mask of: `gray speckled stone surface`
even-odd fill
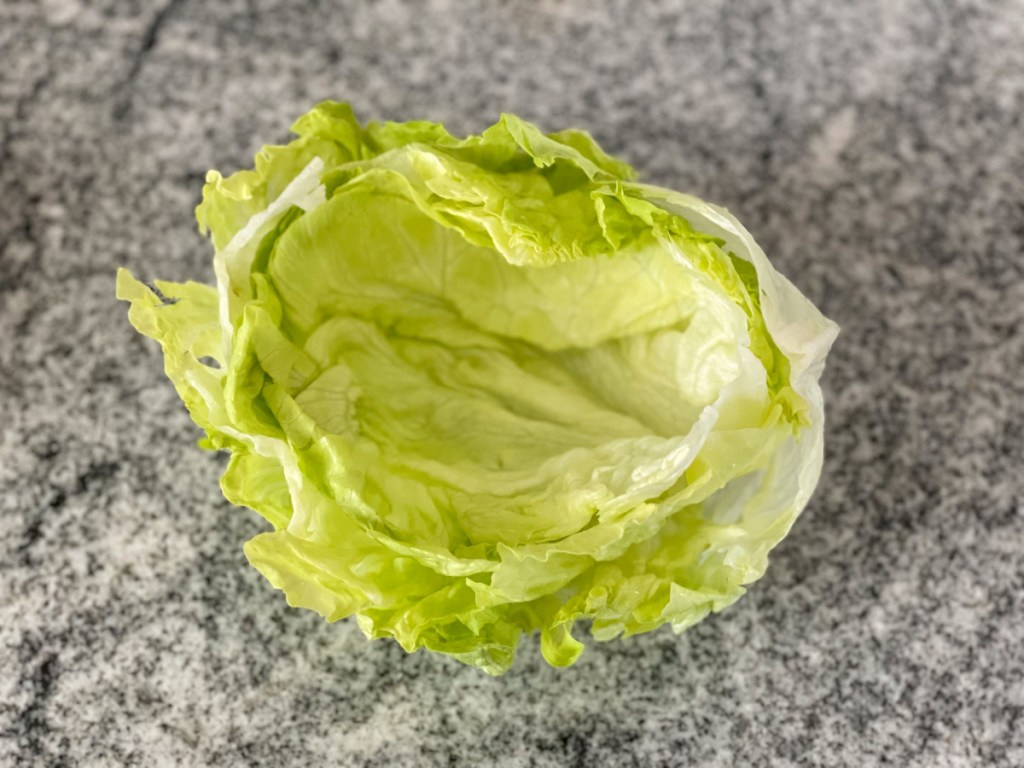
[[[250,1],[9,0],[0,11],[0,765],[485,765],[516,766],[779,765],[1010,766],[1024,763],[1024,93],[1024,5],[1020,2],[600,2],[577,0],[400,3]],[[746,599],[678,638],[667,631],[591,648],[572,670],[548,669],[531,640],[508,676],[495,680],[450,660],[365,641],[355,627],[291,609],[244,561],[240,543],[261,529],[257,515],[228,507],[217,489],[223,458],[195,449],[197,434],[163,374],[158,349],[132,331],[113,295],[113,270],[122,263],[146,277],[211,279],[210,252],[191,217],[206,168],[241,168],[262,143],[284,139],[289,121],[325,96],[351,100],[364,117],[444,119],[457,131],[477,130],[508,109],[549,127],[586,126],[611,150],[633,161],[648,180],[695,192],[737,212],[779,266],[843,328],[824,379],[830,429],[824,478],[813,502]]]

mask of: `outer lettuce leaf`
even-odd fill
[[[216,287],[157,283],[158,294],[120,270],[117,296],[131,302],[130,321],[164,348],[166,371],[206,438],[202,445],[233,452],[221,485],[228,500],[257,510],[273,527],[244,546],[250,562],[295,605],[313,609],[331,621],[354,615],[368,637],[393,637],[408,651],[429,647],[498,675],[510,666],[521,634],[540,630],[544,657],[554,665],[572,664],[583,649],[573,627],[584,620],[598,641],[670,625],[678,632],[732,603],[765,570],[769,550],[783,538],[815,488],[822,462],[823,410],[818,380],[837,329],[773,268],[745,229],[729,213],[690,196],[636,183],[630,167],[605,155],[588,135],[574,130],[548,135],[510,114],[479,135],[460,140],[429,122],[359,124],[347,104],[323,103],[295,123],[296,141],[260,152],[254,169],[225,178],[211,171],[196,218],[214,242]]]

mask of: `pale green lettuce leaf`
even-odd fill
[[[333,620],[353,615],[368,637],[393,637],[409,652],[426,646],[498,675],[509,667],[522,634],[540,630],[543,655],[554,665],[572,664],[584,648],[573,627],[585,621],[598,641],[670,625],[678,632],[734,601],[766,568],[767,556],[806,506],[821,471],[824,412],[818,380],[836,329],[767,260],[747,231],[728,213],[693,197],[637,183],[629,166],[606,155],[587,134],[572,130],[548,135],[510,114],[480,135],[460,140],[432,122],[359,124],[347,104],[323,103],[295,123],[296,141],[260,152],[254,169],[225,178],[211,171],[196,216],[213,241],[216,287],[157,283],[157,293],[121,270],[117,295],[131,302],[130,321],[164,348],[166,371],[211,447],[232,451],[221,485],[228,500],[257,510],[273,527],[244,545],[249,561],[294,604]]]

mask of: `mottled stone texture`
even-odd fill
[[[690,766],[775,765],[1011,766],[1024,764],[1024,129],[1024,2],[980,2],[792,2],[536,0],[399,2],[3,0],[0,17],[0,765]],[[283,140],[289,121],[326,96],[350,100],[365,118],[446,120],[456,131],[478,130],[507,110],[549,127],[585,126],[651,181],[695,192],[738,213],[779,267],[843,327],[825,377],[829,430],[827,462],[818,495],[773,558],[769,574],[738,604],[678,638],[668,631],[594,647],[569,671],[548,669],[531,639],[510,674],[495,680],[448,660],[365,641],[352,623],[331,624],[289,607],[244,560],[240,543],[263,528],[256,515],[227,506],[217,489],[224,458],[195,449],[198,435],[162,374],[159,350],[131,330],[113,295],[114,268],[123,263],[143,277],[211,280],[210,253],[191,219],[205,170],[243,167],[263,142]]]

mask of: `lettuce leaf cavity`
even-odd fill
[[[668,625],[679,631],[734,602],[764,571],[769,550],[784,537],[817,483],[822,459],[823,413],[818,379],[836,330],[767,260],[745,229],[729,213],[690,196],[637,183],[629,166],[609,157],[582,131],[547,134],[509,114],[480,135],[458,140],[433,122],[359,124],[346,104],[322,103],[293,125],[297,140],[260,151],[253,169],[225,177],[210,171],[196,218],[215,246],[216,286],[156,282],[154,291],[121,269],[117,289],[137,330],[162,344],[166,371],[205,437],[203,446],[232,452],[221,486],[230,502],[257,510],[273,527],[245,544],[248,560],[294,604],[334,620],[354,615],[368,637],[393,637],[409,652],[425,646],[498,675],[510,666],[521,634],[540,630],[543,655],[553,665],[571,665],[583,650],[573,625],[585,619],[597,641]]]

